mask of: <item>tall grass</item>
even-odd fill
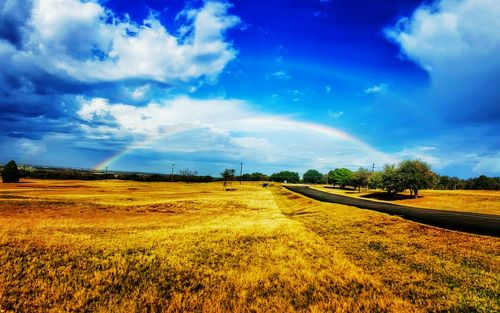
[[[131,312],[166,311],[237,312],[271,311],[278,312],[308,311],[312,312],[335,311],[344,312],[499,311],[500,240],[436,229],[377,213],[339,205],[319,203],[291,193],[276,186],[266,189],[254,184],[233,185],[236,191],[223,192],[220,184],[173,184],[167,183],[34,181],[0,189],[0,309],[7,311],[45,312],[50,311],[88,311]]]

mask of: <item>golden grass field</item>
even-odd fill
[[[424,208],[471,212],[500,215],[500,191],[488,190],[419,190],[419,197],[415,199],[410,197],[409,190],[400,194],[408,196],[407,199],[384,201],[371,198],[365,198],[370,200],[377,201],[387,202],[404,205]],[[370,194],[383,193],[379,191],[361,189],[361,192],[350,190],[345,190],[337,188],[330,188],[324,185],[313,185],[312,188],[326,192],[343,195],[363,198]]]
[[[20,184],[0,184],[0,311],[39,312],[81,311],[114,312],[184,311],[215,312],[290,312],[297,311],[320,312],[500,312],[500,239],[443,230],[406,221],[400,218],[347,206],[317,202],[290,192],[279,186],[263,189],[256,183],[232,184],[236,191],[224,192],[220,183],[200,184],[166,183],[55,181],[30,180]]]

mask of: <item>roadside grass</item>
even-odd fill
[[[424,208],[449,210],[458,211],[471,212],[500,215],[500,191],[480,190],[423,190],[419,191],[419,197],[415,199],[411,197],[408,191],[401,193],[403,199],[399,199],[386,201],[377,199],[383,192],[379,190],[370,190],[362,189],[360,192],[352,190],[333,188],[322,185],[312,185],[310,187],[321,191],[371,200]]]
[[[383,312],[466,311],[493,312],[499,311],[500,239],[447,231],[425,226],[377,213],[345,206],[321,203],[292,193],[278,186],[264,189],[256,183],[232,184],[236,191],[224,192],[221,184],[147,183],[128,182],[33,181],[15,185],[0,185],[0,309],[7,311],[105,311],[109,312],[158,311],[251,312],[255,311],[286,312],[300,311]]]

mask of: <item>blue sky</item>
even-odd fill
[[[171,162],[179,169],[191,169],[203,174],[217,175],[226,167],[238,168],[242,161],[246,172],[261,171],[269,174],[284,169],[302,172],[312,167],[325,172],[336,167],[378,167],[409,158],[418,158],[430,163],[437,173],[457,176],[500,175],[500,3],[496,0],[382,1],[159,1],[5,0],[0,6],[0,163],[13,159],[21,163],[134,171],[169,172]]]

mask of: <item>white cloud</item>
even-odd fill
[[[243,101],[218,99],[210,100],[200,100],[184,97],[150,103],[142,107],[125,104],[113,104],[105,99],[79,99],[81,106],[79,114],[82,118],[90,122],[102,121],[103,116],[109,122],[115,123],[113,127],[107,126],[103,128],[87,127],[81,128],[92,138],[112,134],[112,138],[119,140],[126,138],[133,138],[129,145],[134,149],[149,150],[157,152],[187,151],[191,153],[212,151],[218,159],[237,158],[257,163],[271,164],[302,170],[312,166],[326,170],[336,166],[348,166],[354,168],[374,162],[379,163],[395,162],[395,158],[378,151],[351,135],[340,130],[322,125],[298,121],[288,117],[259,113],[252,110],[249,104]]]
[[[459,71],[474,71],[476,64],[471,64],[470,61],[486,61],[485,58],[498,56],[500,45],[500,3],[496,0],[441,0],[431,6],[425,5],[417,9],[411,18],[404,18],[399,21],[395,29],[387,29],[387,34],[401,46],[403,53],[430,72],[438,74],[443,71],[457,71],[452,67],[459,65]],[[487,61],[499,64],[498,60],[490,59]],[[466,58],[469,62],[461,63]]]
[[[83,97],[78,97],[78,100],[81,102],[85,101],[85,103],[84,107],[83,105],[78,113],[80,117],[88,121],[90,121],[96,117],[102,117],[106,114],[106,110],[110,102],[106,99],[100,98],[94,98],[89,101],[86,101],[84,99]]]
[[[292,77],[285,71],[284,71],[280,70],[282,71],[277,71],[269,75],[268,78],[276,79],[281,80],[288,80]]]
[[[375,85],[373,86],[365,89],[364,92],[366,94],[374,94],[382,92],[386,90],[387,88],[387,84],[383,83],[379,83],[381,84]]]
[[[151,85],[147,84],[136,88],[130,93],[132,98],[136,100],[138,100],[144,98],[151,89]]]
[[[19,150],[24,152],[23,153],[27,156],[35,156],[38,154],[46,152],[46,147],[43,143],[38,140],[33,140],[25,138],[21,138],[17,143]]]
[[[337,111],[339,112],[329,110],[328,112],[328,116],[329,116],[334,119],[336,119],[344,115],[344,112],[342,111]]]
[[[110,11],[95,1],[67,0],[35,0],[29,24],[31,29],[23,56],[49,72],[68,75],[80,81],[112,81],[124,79],[149,79],[166,83],[178,83],[203,78],[210,80],[216,79],[228,62],[236,57],[236,52],[225,39],[225,31],[239,23],[240,18],[226,14],[230,4],[217,2],[206,2],[202,8],[189,10],[180,16],[184,23],[179,29],[180,35],[176,37],[175,32],[169,32],[154,15],[150,15],[141,25],[126,19],[119,19]]]
[[[480,157],[476,159],[476,163],[473,169],[473,172],[479,175],[492,173],[489,175],[500,175],[500,153],[497,153],[493,155]]]
[[[417,147],[406,148],[400,151],[395,154],[397,158],[401,160],[406,159],[419,159],[429,164],[432,168],[436,169],[440,169],[447,165],[449,161],[440,157],[435,155],[435,152],[438,152],[436,148],[431,146],[415,146]]]
[[[393,27],[386,30],[387,36],[401,47],[402,54],[428,72],[431,80],[431,87],[427,96],[423,103],[429,103],[433,107],[444,109],[443,117],[448,118],[452,117],[462,120],[491,120],[500,118],[498,104],[500,100],[498,85],[500,81],[500,0],[440,0],[431,5],[423,5],[416,10],[410,18],[403,18]]]

